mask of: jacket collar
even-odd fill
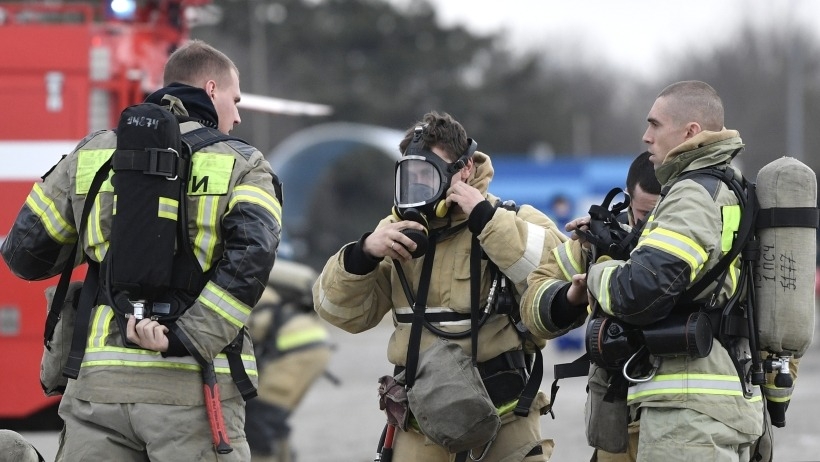
[[[738,131],[724,129],[718,132],[702,131],[672,150],[668,155],[661,166],[657,168],[656,175],[660,183],[665,186],[684,172],[728,163],[741,151],[744,146]]]
[[[203,89],[179,83],[173,83],[168,86],[161,89],[153,93],[146,98],[147,102],[169,107],[169,108],[175,115],[186,116],[209,127],[214,128],[218,128],[218,116],[211,100]]]

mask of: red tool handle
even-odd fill
[[[384,444],[383,447],[385,448],[392,449],[396,426],[388,424],[387,427]]]
[[[206,407],[214,445],[218,454],[227,454],[233,451],[227,433],[222,412],[219,389],[216,379],[213,364],[209,362],[208,367],[203,367],[203,374],[204,384],[203,389]]]

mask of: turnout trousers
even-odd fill
[[[211,431],[205,405],[189,406],[137,403],[112,404],[88,402],[67,396],[63,396],[58,413],[65,423],[60,438],[56,462],[105,461],[137,462],[158,461],[195,462],[203,461],[242,462],[250,461],[250,451],[244,434],[245,408],[242,396],[222,401],[222,411],[233,452],[219,456],[213,446]]]

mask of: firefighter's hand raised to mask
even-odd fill
[[[469,216],[472,211],[477,204],[485,200],[485,198],[480,191],[464,182],[455,182],[449,189],[447,193],[446,202],[447,206],[451,207],[453,203],[457,204],[465,214]]]
[[[168,328],[160,324],[156,321],[146,318],[138,321],[134,316],[129,316],[127,322],[127,339],[145,349],[160,352],[166,352],[169,345],[169,341],[167,336]]]
[[[407,261],[412,259],[411,252],[416,249],[416,243],[402,232],[402,230],[409,229],[424,230],[424,226],[414,221],[404,220],[397,222],[388,224],[373,231],[363,242],[363,251],[371,257],[379,259],[386,257]]]

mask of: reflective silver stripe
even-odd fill
[[[447,307],[427,307],[425,310],[426,313],[447,313],[464,314],[469,315],[469,313],[462,313]],[[400,307],[398,308],[394,308],[394,311],[398,314],[412,314],[413,312],[412,307]]]
[[[450,308],[444,307],[428,307],[425,310],[425,314],[449,313],[460,315],[469,316],[469,313],[459,312]],[[471,321],[469,318],[465,320],[437,322],[432,322],[430,323],[439,326],[470,326]],[[412,315],[413,311],[411,307],[403,307],[399,308],[394,308],[394,317],[393,315],[394,322],[401,324],[411,324],[409,323],[401,323],[396,317],[396,315]]]
[[[744,397],[740,380],[737,376],[710,374],[670,374],[657,376],[648,382],[634,385],[630,387],[627,399],[632,400],[648,396],[676,394],[719,395]],[[756,401],[761,399],[759,388],[754,386],[752,400]]]
[[[91,348],[104,347],[108,336],[110,333],[110,325],[114,317],[114,311],[110,306],[100,305],[96,309],[92,315],[89,328],[89,334],[87,348]]]
[[[35,184],[25,202],[32,212],[40,218],[42,224],[49,235],[54,241],[60,244],[67,244],[76,242],[76,230],[59,212],[54,204],[53,200],[46,196],[40,184]]]
[[[178,212],[178,201],[170,198],[160,197],[158,207],[158,217],[165,218],[175,221],[177,220]]]
[[[690,282],[694,279],[702,267],[708,256],[705,250],[690,238],[682,234],[669,230],[660,228],[656,228],[637,244],[636,249],[646,245],[656,248],[674,256],[679,259],[687,263],[691,267],[690,278]]]
[[[368,293],[361,303],[353,307],[349,307],[341,306],[331,302],[327,297],[327,294],[323,287],[322,279],[320,277],[318,292],[319,305],[323,311],[329,314],[345,320],[365,314],[366,307],[369,307],[373,305],[373,300],[375,296],[375,292]]]
[[[542,257],[546,231],[543,227],[527,222],[527,238],[523,255],[504,272],[512,281],[516,285],[525,282],[528,276],[540,263]]]
[[[226,291],[209,281],[198,298],[199,302],[218,314],[232,324],[240,328],[244,327],[248,320],[251,310],[251,308],[242,303]]]
[[[194,250],[196,257],[205,272],[210,269],[214,256],[214,251],[217,241],[218,231],[217,226],[219,221],[218,210],[218,196],[208,195],[198,196],[197,202],[196,215],[197,232],[194,242]]]
[[[102,222],[102,203],[101,194],[97,194],[92,205],[88,220],[86,236],[87,244],[94,254],[98,261],[103,261],[108,249],[109,243],[102,231],[103,227]],[[116,196],[114,195],[112,199],[112,208],[116,206]]]
[[[180,357],[162,357],[161,353],[148,350],[134,349],[122,347],[105,346],[99,347],[87,348],[81,367],[119,366],[128,367],[151,367],[182,370],[199,371],[201,366],[190,356]],[[230,368],[228,360],[225,354],[218,354],[214,360],[215,372],[223,374],[230,374]],[[251,355],[242,355],[243,363],[245,369],[249,375],[258,375],[255,361]]]
[[[600,308],[609,315],[614,315],[612,311],[610,292],[610,281],[612,274],[616,268],[616,266],[608,266],[602,271],[600,284],[599,287],[598,300]]]
[[[575,261],[572,251],[571,244],[575,241],[567,240],[561,245],[557,247],[552,251],[561,270],[566,280],[571,281],[573,276],[577,274],[581,274],[583,271],[579,262]]]

